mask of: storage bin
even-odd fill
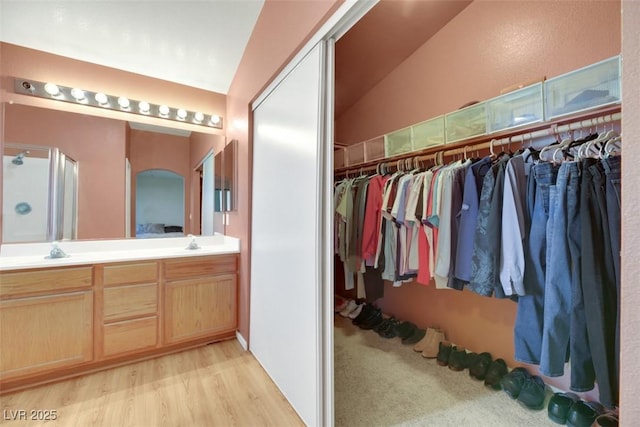
[[[487,102],[487,114],[488,118],[487,123],[488,132],[492,133],[538,122],[540,122],[544,119],[543,86],[541,82],[492,99]]]
[[[486,114],[486,102],[482,102],[445,115],[445,121],[446,143],[450,143],[486,134],[487,133]]]
[[[385,157],[389,157],[405,153],[412,151],[412,140],[411,136],[412,134],[411,129],[412,128],[408,127],[389,134],[384,135],[384,139]]]
[[[385,155],[384,137],[378,137],[380,138],[373,139],[365,142],[365,158],[367,162],[374,160],[384,159]]]
[[[544,84],[546,107],[546,116],[547,120],[621,102],[621,90],[620,55],[548,80]]]
[[[358,143],[348,146],[346,149],[347,153],[346,160],[347,161],[346,165],[348,166],[365,162],[364,157],[364,143]]]
[[[444,133],[444,116],[437,117],[412,126],[412,134],[413,150],[419,150],[444,144],[445,140]]]

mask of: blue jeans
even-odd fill
[[[528,178],[527,190],[527,208],[531,213],[531,224],[525,249],[525,262],[524,285],[526,295],[519,297],[514,332],[515,359],[522,362],[534,364],[539,364],[541,359],[543,324],[545,272],[546,268],[546,228],[549,216],[549,200],[550,186],[555,184],[558,167],[547,163],[542,163],[533,166]]]
[[[544,318],[540,372],[547,376],[560,376],[564,374],[564,365],[568,359],[569,352],[572,311],[572,297],[573,289],[581,289],[579,269],[580,264],[581,230],[579,210],[579,168],[577,163],[564,163],[560,166],[555,186],[550,187],[550,214],[547,227],[547,267],[545,279],[544,304]],[[590,359],[588,343],[575,341],[576,346],[571,346],[572,359]],[[574,380],[577,380],[576,389],[582,391],[592,389],[593,381],[581,385],[582,379],[572,371],[572,389]],[[574,351],[581,351],[585,354],[575,354]]]

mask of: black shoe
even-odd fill
[[[506,364],[503,359],[497,359],[492,362],[485,377],[484,385],[495,390],[501,390],[501,379],[508,373],[508,369]]]
[[[392,317],[388,318],[383,318],[383,322],[382,322],[373,328],[374,331],[379,334],[384,330],[388,328],[389,326],[393,324],[394,319],[395,318]]]
[[[471,376],[471,367],[474,366],[477,361],[479,356],[478,354],[474,352],[469,352],[471,353],[467,353],[466,359],[467,363],[467,368],[469,368],[469,373]]]
[[[409,337],[405,338],[402,339],[402,344],[408,345],[412,345],[417,343],[423,339],[426,334],[426,330],[424,329],[420,329],[416,327],[416,328],[413,333]]]
[[[392,319],[388,327],[379,332],[379,335],[383,337],[384,338],[389,339],[393,338],[397,336],[396,331],[397,326],[400,322],[396,319]]]
[[[439,351],[436,358],[438,365],[442,366],[446,366],[448,365],[453,346],[449,341],[443,341],[439,343]]]
[[[574,403],[569,410],[567,415],[566,424],[571,427],[590,427],[596,420],[598,416],[598,411],[593,406],[589,404],[591,402],[585,402],[580,400]]]
[[[450,354],[448,362],[448,366],[450,370],[456,371],[460,371],[464,370],[467,366],[467,353],[465,347],[453,347]]]
[[[541,377],[537,376],[531,376],[523,385],[518,396],[518,402],[520,403],[529,409],[534,410],[539,410],[543,409],[546,396],[546,386]],[[595,421],[595,415],[593,419]]]
[[[358,326],[362,329],[366,330],[370,330],[374,328],[384,321],[384,319],[380,310],[376,308],[376,311],[364,321],[360,324]]]
[[[618,416],[614,413],[606,413],[601,415],[596,418],[596,423],[595,425],[602,427],[617,427],[619,424]]]
[[[372,313],[375,309],[372,305],[368,304],[365,304],[362,309],[359,315],[355,317],[352,321],[353,324],[357,326]]]
[[[417,328],[417,326],[411,322],[407,321],[403,321],[405,322],[399,323],[396,327],[396,335],[402,339],[405,339],[409,337],[414,333]]]
[[[555,393],[550,399],[547,407],[548,411],[548,417],[554,422],[562,425],[566,424],[569,411],[572,405],[579,400],[578,396],[571,393]]]
[[[478,380],[484,380],[490,367],[492,362],[492,358],[491,354],[487,352],[482,352],[484,353],[479,354],[474,363],[469,365],[469,374],[473,377]]]
[[[520,392],[524,384],[531,376],[525,368],[521,367],[516,367],[509,373],[502,378],[500,382],[503,390],[513,399],[518,398]]]

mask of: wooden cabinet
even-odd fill
[[[233,255],[215,257],[202,257],[186,260],[170,260],[165,263],[165,277],[164,342],[169,344],[206,336],[235,331],[237,320],[237,256]]]
[[[0,347],[0,375],[2,379],[75,365],[92,360],[93,353],[93,291],[85,291],[62,294],[23,298],[0,301],[0,336],[2,340]]]
[[[102,283],[104,288],[102,292],[102,347],[99,351],[104,359],[156,347],[159,343],[158,332],[158,262],[154,261],[144,262],[122,263],[105,265],[102,270]]]

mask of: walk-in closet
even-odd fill
[[[617,425],[619,397],[620,299],[622,108],[621,1],[499,2],[477,1],[380,1],[335,44],[334,220],[334,391],[335,425]]]

